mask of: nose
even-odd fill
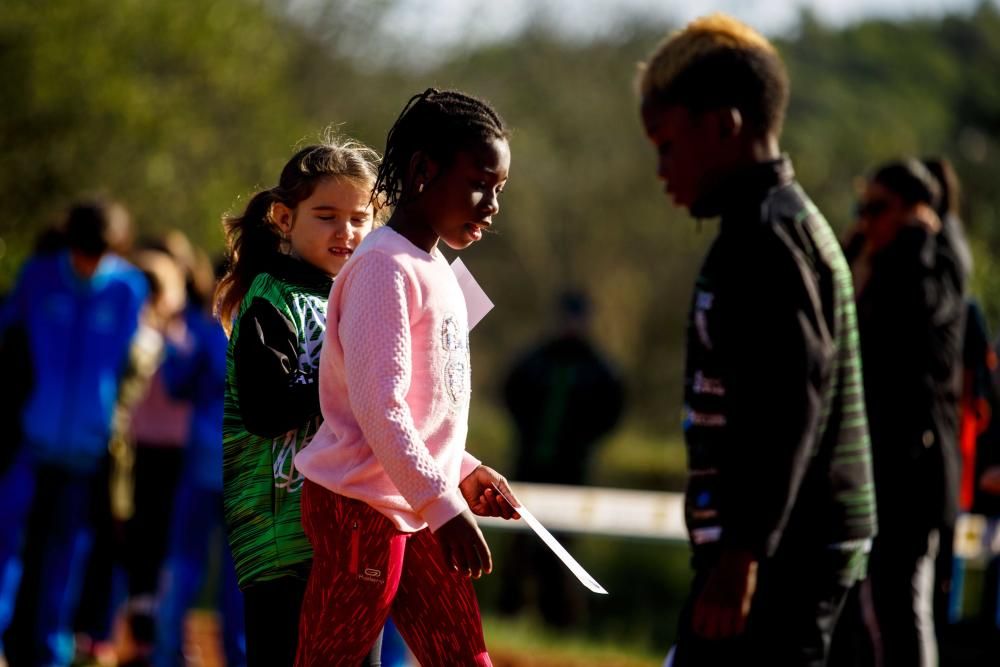
[[[483,199],[482,206],[485,212],[491,217],[497,215],[500,209],[499,199],[497,193],[494,191],[490,191],[488,195]]]
[[[340,224],[336,225],[334,232],[336,238],[346,239],[350,236],[349,229],[350,221],[345,221]]]
[[[659,179],[664,182],[668,181],[668,177],[669,159],[665,156],[660,156],[657,162],[657,175]]]

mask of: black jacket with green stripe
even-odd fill
[[[306,578],[313,554],[301,525],[300,498],[304,478],[294,467],[294,456],[311,441],[321,422],[318,386],[319,356],[325,333],[328,295],[332,284],[331,278],[304,262],[285,256],[274,256],[269,270],[256,276],[244,298],[229,341],[223,425],[224,508],[228,534],[240,587],[284,577]]]
[[[794,180],[790,162],[786,158],[750,167],[723,190],[720,231],[705,259],[695,287],[688,325],[684,425],[689,471],[685,518],[696,555],[714,553],[719,545],[749,550],[763,560],[783,547],[816,548],[868,539],[876,532],[874,489],[851,273],[831,227]]]

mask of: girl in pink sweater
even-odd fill
[[[302,522],[315,553],[302,610],[297,666],[358,665],[390,614],[416,658],[424,665],[490,666],[472,581],[492,570],[491,554],[472,515],[516,517],[516,511],[497,491],[516,502],[504,478],[465,451],[470,391],[469,339],[465,301],[456,279],[438,247],[438,240],[457,250],[479,241],[499,210],[498,197],[507,179],[510,157],[506,126],[489,104],[461,93],[430,89],[410,99],[389,134],[374,193],[396,206],[388,225],[371,233],[339,275],[329,299],[326,337],[320,359],[320,400],[324,421],[311,443],[294,458],[297,469],[306,477],[302,499]]]

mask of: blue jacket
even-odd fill
[[[94,470],[107,453],[113,414],[122,375],[127,365],[129,349],[147,293],[147,281],[140,271],[118,256],[105,255],[91,279],[83,279],[72,269],[68,251],[35,257],[26,263],[11,294],[0,311],[0,333],[12,325],[20,325],[26,330],[30,354],[33,387],[22,414],[23,439],[30,455],[40,462],[56,464],[83,472]]]
[[[167,355],[162,367],[164,381],[169,392],[176,398],[184,398],[192,401],[191,427],[186,445],[184,474],[187,482],[199,488],[221,492],[223,487],[222,466],[222,427],[226,374],[227,337],[220,323],[203,311],[190,305],[185,312],[184,317],[191,341],[189,346],[183,348],[167,342]]]

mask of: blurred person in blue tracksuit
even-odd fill
[[[148,285],[143,274],[118,255],[128,243],[130,224],[126,210],[119,204],[99,200],[74,204],[65,222],[65,249],[38,254],[25,264],[10,295],[0,310],[0,337],[22,339],[24,377],[5,377],[5,382],[30,385],[20,416],[18,442],[0,473],[0,625],[8,658],[13,665],[66,665],[72,657],[73,643],[70,627],[90,540],[92,497],[99,489],[119,386]]]

